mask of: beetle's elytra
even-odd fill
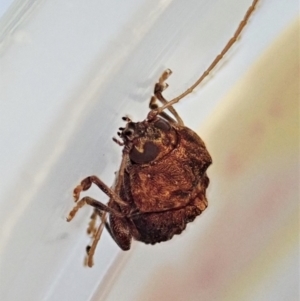
[[[224,48],[198,80],[190,88],[173,100],[168,101],[163,97],[162,92],[168,86],[165,82],[171,73],[169,69],[164,72],[155,86],[154,93],[149,106],[150,110],[146,119],[140,122],[133,122],[127,117],[122,117],[126,124],[118,133],[120,140],[113,138],[116,143],[123,147],[123,153],[121,165],[116,177],[115,183],[111,189],[96,176],[86,177],[74,190],[74,197],[76,204],[69,214],[67,221],[71,221],[79,209],[86,204],[94,208],[88,230],[94,239],[92,246],[87,248],[88,257],[87,262],[88,266],[93,266],[93,255],[104,227],[122,250],[129,250],[133,239],[149,244],[153,244],[169,240],[176,234],[180,234],[186,227],[187,223],[191,222],[207,208],[206,192],[209,182],[206,171],[212,161],[204,143],[198,135],[186,126],[174,108],[173,105],[192,91],[210,72],[234,43],[237,39],[253,11],[258,0],[254,0],[232,38],[228,42]],[[81,191],[88,190],[93,182],[110,198],[106,205],[89,197],[80,198]],[[96,222],[99,217],[100,225],[96,227]],[[156,102],[161,102],[160,108]],[[164,111],[168,109],[169,115]]]

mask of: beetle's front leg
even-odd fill
[[[158,106],[155,100],[159,100],[163,106],[169,102],[163,97],[162,93],[168,86],[169,85],[165,82],[167,79],[172,73],[171,69],[166,69],[162,74],[159,79],[158,81],[155,85],[154,92],[154,96],[150,99],[149,108],[153,110],[158,108]],[[160,115],[167,120],[172,123],[176,122],[181,125],[184,125],[183,121],[180,117],[176,110],[171,106],[167,108],[174,117],[175,117],[176,121],[167,114],[164,112],[160,112],[159,115]]]
[[[157,109],[159,107],[157,103],[157,98],[154,96],[152,96],[151,100],[150,98],[149,107],[152,111],[153,110]],[[159,115],[171,123],[176,123],[176,121],[170,116],[165,112],[161,112],[160,114],[159,112]]]
[[[70,222],[74,217],[79,210],[80,209],[85,205],[89,205],[101,211],[107,212],[113,214],[117,216],[122,217],[124,216],[124,214],[115,209],[108,206],[90,197],[85,197],[78,201],[74,207],[70,212],[67,218],[67,221]]]

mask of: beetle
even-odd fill
[[[67,217],[67,221],[71,221],[81,207],[87,204],[94,208],[88,230],[94,239],[92,245],[87,247],[87,265],[91,267],[93,263],[93,256],[102,232],[105,227],[118,246],[123,250],[129,250],[133,239],[149,244],[154,244],[172,239],[173,235],[180,234],[186,227],[187,223],[191,222],[207,208],[206,190],[209,184],[209,179],[206,172],[208,167],[212,164],[212,159],[202,139],[193,131],[186,126],[173,106],[177,102],[193,91],[214,68],[238,38],[255,8],[258,0],[254,0],[245,15],[231,39],[227,43],[221,52],[196,82],[182,94],[170,101],[166,100],[162,93],[169,85],[165,82],[172,73],[169,68],[163,73],[155,85],[154,94],[149,103],[150,110],[146,118],[140,122],[134,122],[128,117],[123,117],[126,126],[120,128],[118,133],[120,140],[113,138],[116,143],[123,147],[121,164],[112,189],[96,176],[90,176],[84,179],[74,190],[73,194],[76,204]],[[89,189],[93,183],[97,186],[109,197],[108,203],[104,204],[92,198],[87,196],[80,199],[81,192]],[[101,225],[96,226],[98,217]],[[168,110],[169,114],[164,111]]]

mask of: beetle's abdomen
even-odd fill
[[[131,218],[136,227],[139,233],[139,237],[134,237],[136,240],[141,241],[147,244],[153,244],[169,240],[176,234],[180,234],[186,227],[186,224],[193,221],[202,211],[194,205],[191,205],[184,208],[155,213],[147,213],[140,215],[135,218]]]

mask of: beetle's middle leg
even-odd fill
[[[167,82],[166,84],[165,82],[172,72],[169,68],[163,72],[158,81],[155,85],[154,92],[154,96],[150,99],[149,108],[153,110],[158,108],[158,106],[156,100],[160,101],[162,105],[165,105],[169,102],[163,97],[162,93],[168,86]],[[176,121],[174,119],[164,112],[161,112],[158,114],[167,120],[172,123],[176,123],[176,122],[181,125],[184,125],[183,121],[180,117],[176,110],[175,110],[173,106],[169,106],[168,109],[174,117],[175,117]]]
[[[79,199],[81,191],[85,191],[89,189],[93,183],[99,187],[109,198],[114,200],[114,201],[120,205],[127,206],[129,205],[121,199],[116,192],[107,186],[102,180],[95,176],[90,176],[81,181],[81,183],[74,189],[73,193],[73,196],[76,203]]]
[[[120,217],[124,217],[124,214],[115,209],[108,206],[90,197],[84,197],[79,201],[78,201],[71,211],[70,211],[68,216],[67,219],[68,222],[71,221],[79,210],[80,209],[86,204],[91,206],[101,211],[107,212]]]

